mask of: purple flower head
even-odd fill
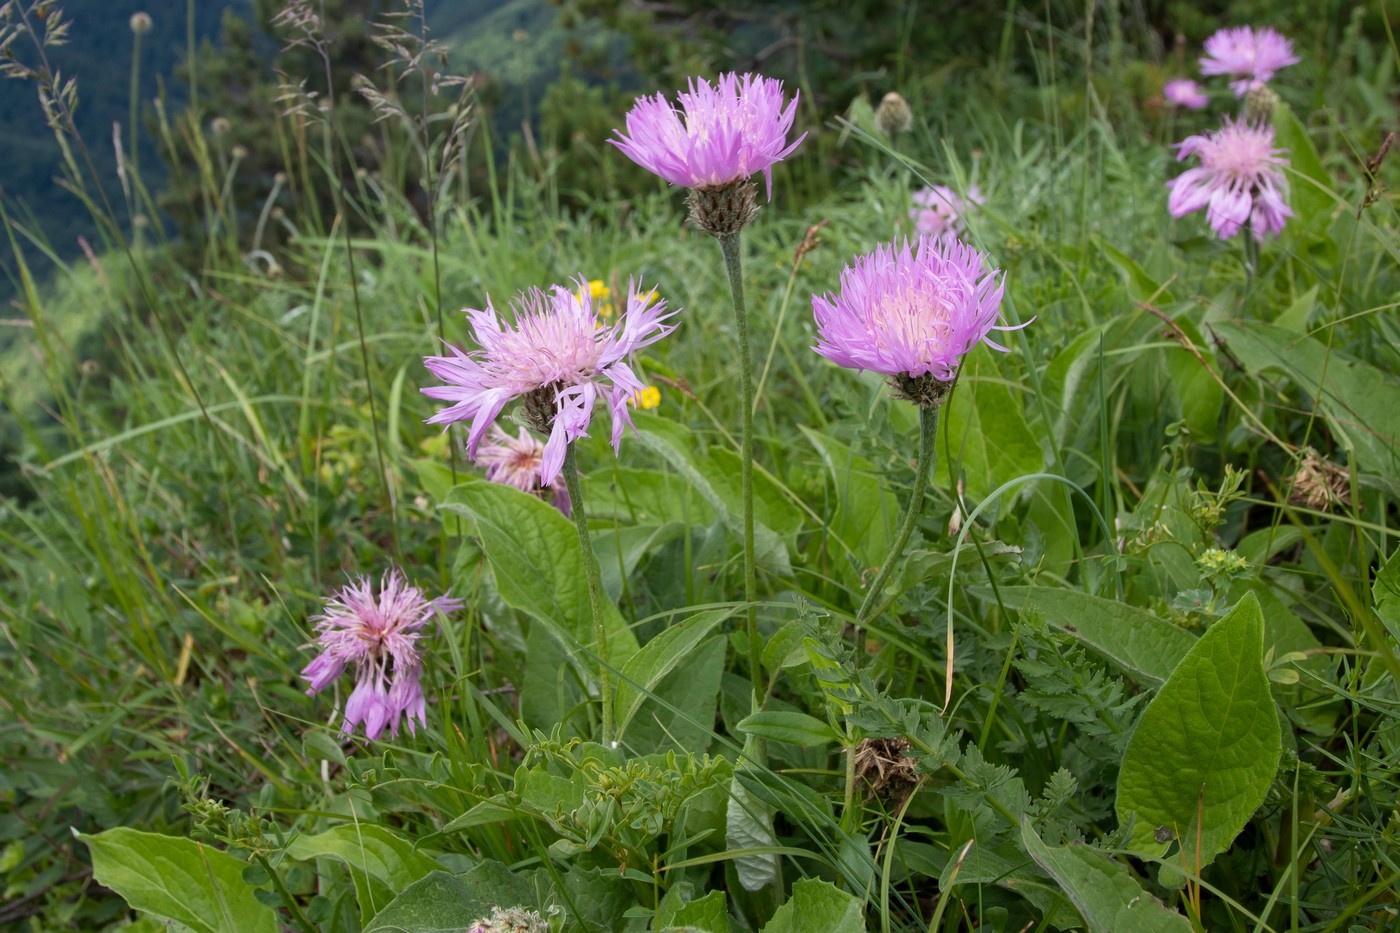
[[[540,485],[552,485],[561,471],[567,444],[586,434],[597,398],[604,397],[612,415],[612,445],[617,451],[624,429],[632,425],[626,399],[645,387],[625,361],[632,353],[663,338],[676,327],[666,322],[675,314],[653,292],[629,283],[626,307],[610,325],[599,317],[586,281],[581,278],[572,288],[556,285],[548,292],[533,288],[520,293],[512,303],[513,320],[502,321],[488,299],[486,310],[465,310],[480,350],[464,351],[449,345],[452,356],[424,358],[426,367],[446,384],[421,389],[426,396],[453,402],[427,420],[435,425],[470,420],[467,446],[470,457],[478,457],[478,445],[507,403],[523,397],[529,426],[549,435],[540,465]]]
[[[522,426],[515,438],[493,425],[489,439],[478,447],[475,462],[485,467],[487,480],[507,485],[541,498],[546,498],[544,485],[541,481],[541,470],[546,446],[531,435]],[[566,517],[571,514],[571,503],[566,485],[555,484],[549,499]]]
[[[1178,160],[1196,155],[1201,163],[1169,181],[1169,213],[1178,218],[1204,207],[1208,222],[1222,240],[1235,236],[1248,221],[1257,239],[1280,232],[1287,218],[1293,215],[1286,202],[1287,183],[1282,170],[1286,165],[1281,149],[1274,148],[1274,131],[1272,126],[1228,120],[1217,130],[1189,137],[1178,145]]]
[[[1265,27],[1257,30],[1245,26],[1221,29],[1204,42],[1205,55],[1199,62],[1202,75],[1227,75],[1237,78],[1230,85],[1237,97],[1244,97],[1253,84],[1268,82],[1279,69],[1297,63],[1300,59],[1293,51],[1290,41],[1272,28]]]
[[[322,614],[314,617],[320,654],[300,672],[309,685],[308,696],[321,691],[339,677],[347,665],[355,665],[356,684],[346,703],[343,730],[348,734],[363,722],[368,739],[376,739],[387,725],[392,737],[397,735],[400,718],[407,715],[409,732],[415,732],[415,721],[425,724],[425,701],[420,682],[421,663],[417,642],[421,628],[435,612],[449,613],[462,607],[462,602],[445,595],[429,601],[419,589],[408,584],[399,568],[391,568],[382,578],[377,598],[368,577],[357,577],[330,597]]]
[[[912,197],[915,207],[910,209],[909,216],[915,222],[917,233],[931,236],[958,235],[964,230],[963,216],[975,206],[983,204],[985,200],[976,185],[970,186],[966,199],[945,185],[934,185],[914,193]]]
[[[839,293],[813,296],[813,307],[819,335],[815,351],[842,366],[882,373],[898,379],[917,379],[926,375],[943,384],[953,381],[962,356],[981,340],[1000,350],[1005,350],[987,337],[996,324],[1005,284],[983,254],[953,238],[921,236],[913,248],[910,243],[881,245],[872,253],[859,256],[841,273]]]
[[[627,134],[615,129],[618,139],[608,140],[630,159],[674,185],[690,188],[715,188],[746,179],[761,171],[765,177],[769,201],[772,193],[772,166],[795,150],[806,134],[787,145],[787,136],[793,124],[798,101],[797,93],[785,107],[781,81],[756,75],[721,74],[714,86],[702,78],[691,78],[688,91],[678,92],[679,111],[660,94],[639,98],[626,117]]]
[[[1193,79],[1177,78],[1166,82],[1163,88],[1163,96],[1168,103],[1193,110],[1203,109],[1208,103],[1208,98]]]

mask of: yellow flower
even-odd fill
[[[588,293],[585,297],[583,290],[578,291],[581,302],[586,297],[591,297],[596,313],[602,318],[610,318],[615,314],[616,310],[610,300],[611,291],[604,281],[594,279],[587,283]]]
[[[661,400],[660,390],[654,386],[649,386],[635,393],[628,399],[628,403],[634,407],[644,410],[650,410],[658,407]]]

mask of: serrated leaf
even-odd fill
[[[1014,586],[999,588],[1002,601],[1010,608],[1041,611],[1047,623],[1073,636],[1087,646],[1109,658],[1142,683],[1163,684],[1198,640],[1189,632],[1125,603],[1095,597],[1075,590],[1048,587]]]
[[[616,686],[615,703],[615,726],[617,735],[622,736],[649,693],[654,691],[661,681],[695,650],[698,645],[720,624],[733,614],[733,608],[701,612],[662,632],[642,647],[622,665]]]
[[[469,476],[449,492],[441,508],[475,519],[500,597],[509,605],[562,632],[579,645],[593,644],[593,625],[577,532],[572,522],[550,504],[504,484]],[[637,650],[636,638],[613,604],[604,600],[603,609],[611,664],[620,665]]]
[[[736,728],[741,732],[759,737],[804,747],[821,746],[839,741],[839,736],[828,723],[799,711],[764,710],[753,714],[738,723]]]
[[[1202,636],[1147,707],[1127,747],[1120,773],[1116,809],[1120,822],[1134,821],[1128,848],[1151,857],[1162,857],[1173,839],[1180,841],[1184,869],[1196,871],[1228,848],[1261,803],[1277,769],[1282,746],[1277,712],[1263,667],[1263,618],[1257,599],[1249,593]]]
[[[277,913],[255,897],[258,889],[242,880],[247,863],[209,845],[185,838],[168,836],[121,827],[93,835],[73,833],[90,848],[95,880],[120,894],[130,906],[205,933],[278,933]]]
[[[364,927],[363,933],[460,933],[475,919],[488,916],[492,907],[534,907],[534,899],[529,881],[497,862],[485,861],[473,866],[469,871],[459,875],[436,871],[408,886]]]
[[[791,896],[762,928],[762,933],[812,933],[817,930],[823,933],[865,933],[863,901],[825,881],[804,878],[793,885]]]
[[[1083,843],[1074,843],[1061,847],[1047,847],[1032,828],[1028,820],[1022,820],[1021,838],[1027,852],[1039,866],[1052,876],[1082,915],[1090,933],[1191,933],[1193,928],[1186,917],[1169,909],[1145,890],[1132,876],[1127,867]]]

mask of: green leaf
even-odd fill
[[[300,861],[329,858],[342,862],[350,868],[363,923],[393,899],[394,893],[441,867],[435,860],[415,850],[413,844],[376,824],[340,825],[319,834],[298,836],[287,848],[287,856]]]
[[[690,885],[673,885],[661,901],[653,925],[654,929],[661,931],[680,929],[699,931],[706,933],[729,933],[730,929],[725,895],[722,891],[714,890],[702,897],[687,901],[681,898],[681,889]]]
[[[1048,925],[1058,929],[1072,929],[1083,926],[1083,922],[1070,902],[1049,880],[1048,876],[1033,863],[1026,861],[1025,853],[1008,841],[1003,841],[1001,850],[990,844],[972,844],[961,857],[961,861],[939,853],[947,861],[934,873],[942,890],[958,885],[997,885],[1026,899],[1040,914]]]
[[[577,533],[573,523],[547,502],[503,484],[469,476],[450,491],[441,508],[475,519],[500,597],[509,605],[566,634],[577,645],[593,644],[592,618]],[[603,607],[611,662],[617,666],[637,651],[636,638],[614,605],[605,601]]]
[[[1396,549],[1376,575],[1372,587],[1372,596],[1376,613],[1390,630],[1392,637],[1400,640],[1400,548]]]
[[[1188,428],[1197,440],[1208,443],[1215,441],[1224,400],[1224,389],[1216,374],[1214,354],[1191,321],[1183,314],[1176,322],[1195,346],[1205,363],[1184,346],[1164,349],[1172,396]]]
[[[438,870],[408,886],[364,927],[363,933],[461,933],[472,921],[489,915],[492,907],[532,907],[535,901],[530,882],[524,877],[514,874],[499,862],[483,861],[459,876]]]
[[[804,878],[793,885],[791,897],[775,912],[772,918],[762,929],[762,933],[812,933],[817,930],[823,933],[865,933],[863,902],[858,898],[837,888],[829,882]]]
[[[737,850],[772,847],[778,843],[773,829],[773,810],[747,788],[736,771],[731,782],[726,814],[726,842],[728,850]],[[773,883],[778,874],[779,856],[775,853],[740,855],[732,860],[740,883],[746,891],[759,891]]]
[[[1286,160],[1291,191],[1290,205],[1297,214],[1300,222],[1310,223],[1314,218],[1329,212],[1336,199],[1331,189],[1332,179],[1323,165],[1316,149],[1305,128],[1287,105],[1281,105],[1276,108],[1273,121],[1276,129],[1276,145],[1287,152]]]
[[[831,479],[831,488],[835,503],[827,530],[855,559],[858,567],[843,559],[839,563],[852,583],[859,584],[864,569],[877,566],[887,558],[894,527],[899,518],[900,504],[895,494],[884,486],[881,475],[868,460],[853,453],[849,446],[800,425],[799,427],[821,457]]]
[[[615,714],[616,734],[622,736],[649,693],[653,692],[665,676],[690,655],[707,636],[735,610],[731,608],[701,612],[662,632],[642,647],[622,665],[616,688],[615,701]]]
[[[190,839],[154,834],[123,827],[92,835],[73,833],[91,849],[94,879],[121,895],[132,907],[207,933],[278,933],[277,913],[256,898],[256,888],[242,880],[247,863],[210,846]]]
[[[707,749],[714,737],[714,719],[724,673],[726,639],[716,636],[700,643],[686,660],[665,675],[634,715],[628,734],[628,744],[638,752],[674,750],[700,753]]]
[[[1134,821],[1128,848],[1151,857],[1162,857],[1173,839],[1180,841],[1183,867],[1192,871],[1203,867],[1228,848],[1261,803],[1277,769],[1282,746],[1278,716],[1263,667],[1263,618],[1257,598],[1248,593],[1230,612],[1207,630],[1146,708],[1126,750],[1120,773],[1116,809],[1120,822]]]
[[[1083,843],[1074,843],[1061,847],[1049,847],[1040,839],[1027,820],[1023,820],[1021,830],[1022,843],[1035,862],[1053,877],[1083,917],[1090,933],[1191,933],[1192,927],[1187,918],[1169,909],[1144,889],[1125,866]]]
[[[1002,601],[1010,608],[1040,612],[1047,623],[1072,635],[1084,644],[1107,657],[1141,682],[1154,685],[1163,684],[1197,641],[1195,636],[1181,628],[1125,603],[1095,597],[1075,590],[1044,587],[1015,586],[999,588]]]
[[[965,494],[975,502],[984,499],[993,490],[1011,479],[1041,470],[1044,463],[1044,452],[1024,417],[1019,398],[1011,392],[991,355],[993,351],[980,346],[965,357],[953,396],[945,405],[940,419],[935,482],[945,486],[951,485],[951,471],[955,469],[965,478]],[[942,454],[951,449],[954,464]]]
[[[828,723],[801,712],[791,711],[766,710],[752,714],[737,724],[737,729],[742,732],[764,738],[804,747],[821,746],[839,741],[839,736]]]

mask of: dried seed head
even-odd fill
[[[1302,459],[1292,479],[1292,490],[1289,497],[1290,502],[1319,511],[1328,511],[1336,507],[1349,505],[1351,500],[1349,477],[1346,470],[1322,457],[1313,449],[1305,448],[1302,453]]]

